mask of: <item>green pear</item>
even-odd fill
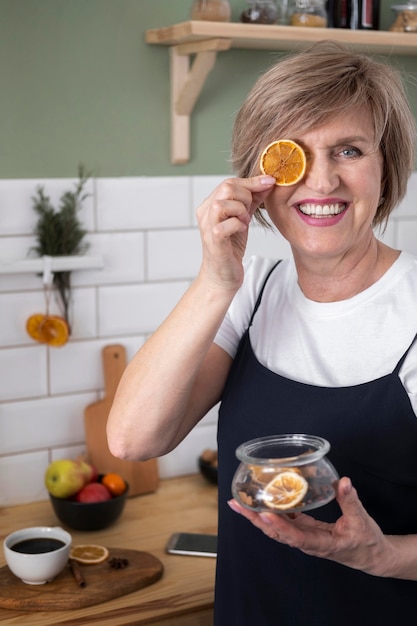
[[[49,493],[58,498],[67,498],[77,493],[87,482],[85,472],[79,462],[67,459],[53,461],[48,467],[45,474],[45,485]]]

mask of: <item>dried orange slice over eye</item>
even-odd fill
[[[306,156],[302,147],[292,140],[286,139],[280,139],[269,144],[262,153],[260,160],[260,167],[262,172],[267,175],[273,176],[276,180],[276,185],[285,186],[289,186],[298,182],[303,178],[306,168]]]
[[[62,346],[68,341],[69,335],[69,330],[68,325],[64,318],[57,316],[45,316],[41,327],[41,331],[45,342],[49,345],[56,347]]]
[[[288,470],[280,473],[273,478],[266,486],[263,491],[263,499],[265,504],[272,509],[281,510],[287,510],[295,507],[301,503],[308,490],[308,481],[300,474],[292,470]]]
[[[47,342],[42,331],[43,323],[45,319],[45,315],[40,313],[34,314],[29,317],[26,323],[26,330],[29,336],[36,341],[43,343]]]
[[[109,550],[105,547],[100,545],[90,544],[80,544],[72,547],[70,553],[69,558],[73,559],[81,563],[86,564],[95,564],[100,563],[107,559],[109,555]]]

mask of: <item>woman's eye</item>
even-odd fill
[[[351,158],[359,156],[362,154],[360,150],[354,147],[349,146],[342,149],[337,153],[342,156],[347,158]]]

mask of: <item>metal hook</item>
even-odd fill
[[[50,256],[45,255],[44,257],[43,255],[43,282],[44,286],[49,286],[51,285],[53,280],[52,263],[52,257]]]
[[[52,257],[47,255],[43,256],[43,282],[44,292],[46,307],[46,316],[50,315],[49,314],[49,310],[50,298],[53,280],[52,263]]]

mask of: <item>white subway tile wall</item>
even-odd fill
[[[48,463],[59,458],[74,458],[85,451],[83,414],[85,406],[102,398],[104,385],[100,350],[107,344],[119,343],[125,346],[128,361],[162,321],[184,292],[198,271],[201,255],[195,209],[223,178],[219,176],[180,177],[93,179],[88,182],[88,195],[79,216],[88,233],[89,254],[103,256],[104,266],[101,270],[81,270],[72,272],[73,298],[71,309],[72,334],[69,343],[61,348],[50,348],[32,341],[25,332],[26,319],[32,314],[46,311],[41,276],[34,274],[0,274],[0,506],[19,504],[48,498],[42,479]],[[32,199],[39,185],[57,207],[61,194],[71,188],[77,180],[0,180],[0,264],[27,257],[35,242],[33,232],[37,217],[32,207]],[[215,407],[174,451],[158,460],[161,478],[196,472],[198,455],[204,448],[216,448],[217,407]],[[382,239],[390,244],[417,254],[417,173],[413,173],[405,199],[394,213]],[[247,255],[262,254],[271,258],[288,256],[289,246],[278,234],[254,225],[250,232]],[[53,299],[50,306],[51,312],[60,312]]]

